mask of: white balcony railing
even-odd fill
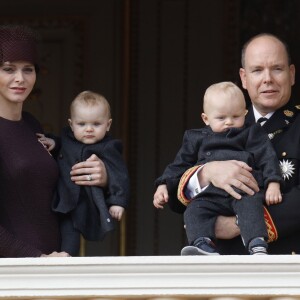
[[[198,256],[190,257],[168,256],[106,257],[48,258],[0,259],[0,299],[127,299],[254,299],[300,299],[300,255],[270,256],[259,256]]]

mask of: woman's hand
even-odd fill
[[[75,184],[80,185],[93,186],[106,187],[108,178],[105,166],[102,160],[93,153],[86,161],[75,164],[72,168],[71,173],[71,179]]]
[[[48,151],[52,151],[55,147],[55,143],[54,139],[49,138],[45,136],[46,135],[40,133],[36,133],[37,137],[38,137],[38,141],[43,144],[43,145]]]
[[[55,251],[47,255],[46,254],[42,254],[41,257],[71,257],[71,255],[70,255],[66,252],[62,251],[64,252],[57,252]]]

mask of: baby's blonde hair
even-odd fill
[[[91,106],[93,106],[99,104],[103,104],[105,105],[108,116],[108,118],[111,118],[111,112],[110,105],[106,98],[102,95],[92,91],[88,91],[88,90],[80,93],[75,97],[70,106],[70,112],[71,116],[77,104],[85,104]]]
[[[222,93],[231,97],[232,98],[238,98],[242,100],[246,106],[244,95],[242,91],[237,85],[232,82],[228,81],[224,81],[226,82],[221,82],[214,84],[213,84],[207,88],[205,93],[204,95],[203,104],[203,108],[204,112],[206,112],[209,102],[213,97],[215,94],[219,95]]]

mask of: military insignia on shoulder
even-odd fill
[[[284,110],[284,115],[288,117],[292,117],[294,114],[295,113],[289,110]]]
[[[269,133],[268,136],[271,141],[275,136],[276,135],[282,132],[284,130],[280,129],[272,133]]]
[[[287,160],[283,160],[279,162],[280,167],[283,179],[286,180],[286,179],[288,180],[292,177],[294,173],[295,167],[293,163]]]

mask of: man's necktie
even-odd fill
[[[258,119],[257,121],[262,127],[268,119],[269,118],[262,117]]]

